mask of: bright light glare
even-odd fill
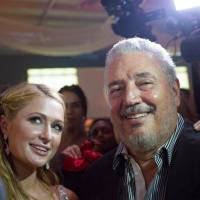
[[[190,89],[189,79],[188,70],[186,66],[179,66],[175,68],[177,75],[178,78],[180,83],[180,88],[186,89]]]
[[[200,7],[200,1],[198,0],[174,0],[174,5],[175,3],[176,10],[182,10],[198,7]]]
[[[27,70],[28,80],[29,83],[36,83],[45,84],[55,89],[56,90],[58,90],[65,85],[67,85],[78,84],[78,80],[77,69],[75,68],[46,68],[38,69],[31,68]]]

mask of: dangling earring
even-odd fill
[[[8,136],[4,134],[5,150],[5,152],[7,156],[11,153],[10,152],[8,144]]]
[[[48,170],[50,169],[50,166],[48,161],[45,165],[45,169]]]

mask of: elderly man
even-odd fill
[[[169,200],[192,200],[200,199],[200,134],[195,133],[190,123],[184,121],[181,115],[177,113],[177,107],[180,103],[179,86],[179,82],[176,76],[174,63],[166,51],[160,45],[141,38],[133,38],[118,42],[109,52],[106,60],[105,77],[105,90],[115,131],[116,137],[120,142],[117,149],[109,153],[95,163],[88,169],[83,178],[81,189],[81,200]]]

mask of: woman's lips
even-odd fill
[[[47,152],[51,149],[49,147],[42,145],[34,144],[30,144],[31,148],[33,151],[35,153],[41,156],[45,156],[49,153]]]

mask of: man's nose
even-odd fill
[[[125,93],[124,99],[124,103],[127,105],[140,103],[141,101],[141,96],[140,91],[136,85],[134,84],[136,83],[129,83],[126,88]]]

